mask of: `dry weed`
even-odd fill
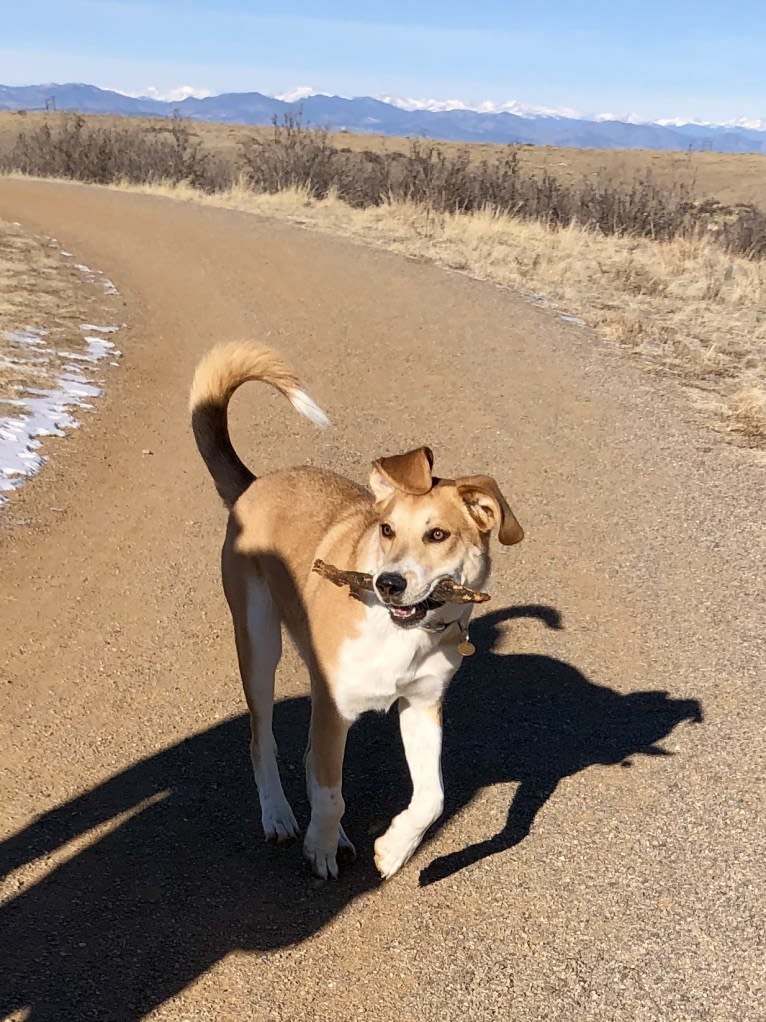
[[[85,284],[83,276],[62,256],[59,248],[46,239],[28,234],[17,224],[0,221],[0,398],[12,398],[30,387],[42,387],[56,375],[60,368],[60,360],[55,358],[37,359],[33,347],[29,348],[29,357],[24,357],[24,348],[12,342],[11,334],[45,329],[46,346],[54,349],[60,345],[83,345],[79,324],[88,320],[92,311],[93,289]]]
[[[766,444],[766,389],[759,387],[751,387],[737,392],[731,395],[724,409],[725,421],[730,432],[752,446],[761,446]]]

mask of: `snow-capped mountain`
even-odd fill
[[[754,131],[766,131],[766,118],[752,118],[742,117],[722,122],[706,121],[696,118],[670,118],[650,120],[636,113],[627,112],[620,114],[610,112],[590,114],[567,107],[552,107],[529,105],[513,99],[500,102],[489,100],[474,102],[457,99],[442,100],[434,99],[416,99],[385,95],[375,97],[398,108],[410,111],[423,110],[431,111],[468,110],[479,113],[511,113],[524,118],[549,117],[584,120],[597,122],[614,121],[631,124],[655,124],[668,127],[699,126],[709,128],[742,128]],[[303,97],[314,94],[307,86],[300,91]]]
[[[69,83],[17,87],[0,86],[0,110],[53,108],[88,113],[165,116],[177,111],[186,118],[237,124],[265,124],[288,113],[299,114],[306,124],[361,133],[406,136],[424,136],[440,140],[602,148],[642,148],[668,150],[707,149],[725,152],[766,152],[766,119],[738,119],[722,125],[674,119],[647,124],[632,114],[604,114],[584,116],[572,109],[528,106],[514,100],[473,104],[458,100],[404,99],[390,96],[349,98],[319,93],[305,85],[273,97],[256,92],[215,95],[188,85],[165,91],[147,86],[148,96],[132,96],[86,84]]]

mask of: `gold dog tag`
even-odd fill
[[[464,657],[472,656],[477,651],[475,646],[466,635],[457,646],[458,652]]]

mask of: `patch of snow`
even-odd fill
[[[150,84],[141,93],[127,92],[120,93],[133,98],[148,98],[168,102],[180,102],[187,98],[203,99],[213,95],[209,90],[199,88],[188,85],[184,85],[167,89],[160,89]]]
[[[86,336],[84,339],[88,350],[84,352],[73,352],[61,350],[57,352],[58,357],[69,359],[75,362],[94,364],[108,356],[113,359],[122,357],[122,352],[110,341],[98,336]]]
[[[290,103],[314,96],[326,96],[331,95],[316,90],[310,86],[299,86],[295,88],[279,94],[274,94],[274,98],[284,102]]]
[[[105,358],[113,365],[119,365],[114,359],[121,355],[114,342],[101,335],[115,332],[119,327],[84,324],[82,330],[98,330],[99,334],[86,334],[83,339],[87,349],[81,352],[55,351],[46,345],[44,339],[48,332],[41,328],[27,328],[21,331],[8,332],[5,336],[12,346],[19,348],[19,358],[8,354],[4,359],[5,364],[18,367],[31,362],[36,365],[45,364],[53,355],[67,359],[51,387],[28,387],[17,397],[0,399],[0,504],[4,503],[3,493],[16,489],[44,464],[45,458],[41,452],[41,437],[64,437],[79,425],[75,412],[93,408],[92,401],[103,393],[101,381],[94,378],[94,367]]]
[[[635,112],[615,113],[590,113],[567,107],[554,107],[526,104],[513,99],[503,101],[487,100],[478,101],[458,99],[412,98],[378,94],[377,99],[401,109],[409,111],[421,110],[435,112],[462,110],[480,113],[509,113],[527,119],[546,118],[563,118],[599,122],[611,121],[636,125],[657,125],[667,127],[680,127],[688,125],[697,125],[702,127],[743,129],[766,132],[766,118],[755,118],[743,116],[725,121],[707,121],[692,117],[681,117],[654,119]]]
[[[440,100],[425,98],[408,98],[385,95],[380,95],[375,98],[401,109],[409,111],[424,110],[432,112],[440,112],[462,110],[480,113],[507,113],[527,119],[542,117],[579,119],[582,115],[578,111],[567,107],[558,108],[528,105],[514,99],[502,101],[485,100],[476,102],[457,99]]]
[[[661,119],[655,122],[661,126],[676,127],[691,126],[721,128],[739,128],[753,131],[766,132],[766,118],[755,118],[741,117],[731,120],[720,122],[705,121],[694,117],[690,118],[677,117],[666,119]]]
[[[117,326],[105,326],[88,323],[84,324],[81,324],[80,329],[83,331],[94,331],[102,333],[112,333],[117,332],[120,328]]]
[[[600,123],[605,122],[614,122],[625,123],[633,125],[639,125],[648,123],[638,114],[629,112],[621,114],[616,114],[608,112],[593,116],[593,120]]]
[[[119,292],[115,284],[108,278],[104,276],[102,270],[93,270],[86,265],[81,263],[74,263],[74,267],[85,275],[90,282],[94,282],[100,277],[102,278],[101,282],[103,286],[104,293],[108,295],[118,295]]]
[[[45,345],[43,338],[50,332],[41,328],[28,327],[23,330],[7,332],[6,337],[15,345],[21,347],[31,347],[38,348]]]
[[[88,347],[88,357],[90,362],[94,364],[107,356],[114,357],[119,357],[122,353],[118,350],[113,342],[101,337],[95,336],[86,336],[85,341]]]

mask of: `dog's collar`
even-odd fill
[[[442,633],[456,624],[462,628],[461,622],[458,620],[448,622],[444,622],[433,624],[422,624],[417,626],[423,630],[439,633]]]
[[[475,645],[470,641],[468,629],[467,625],[458,619],[451,622],[446,622],[434,624],[423,624],[419,626],[421,629],[435,633],[441,636],[454,626],[457,626],[459,630],[459,640],[457,646],[458,652],[464,657],[473,655],[476,651]]]

